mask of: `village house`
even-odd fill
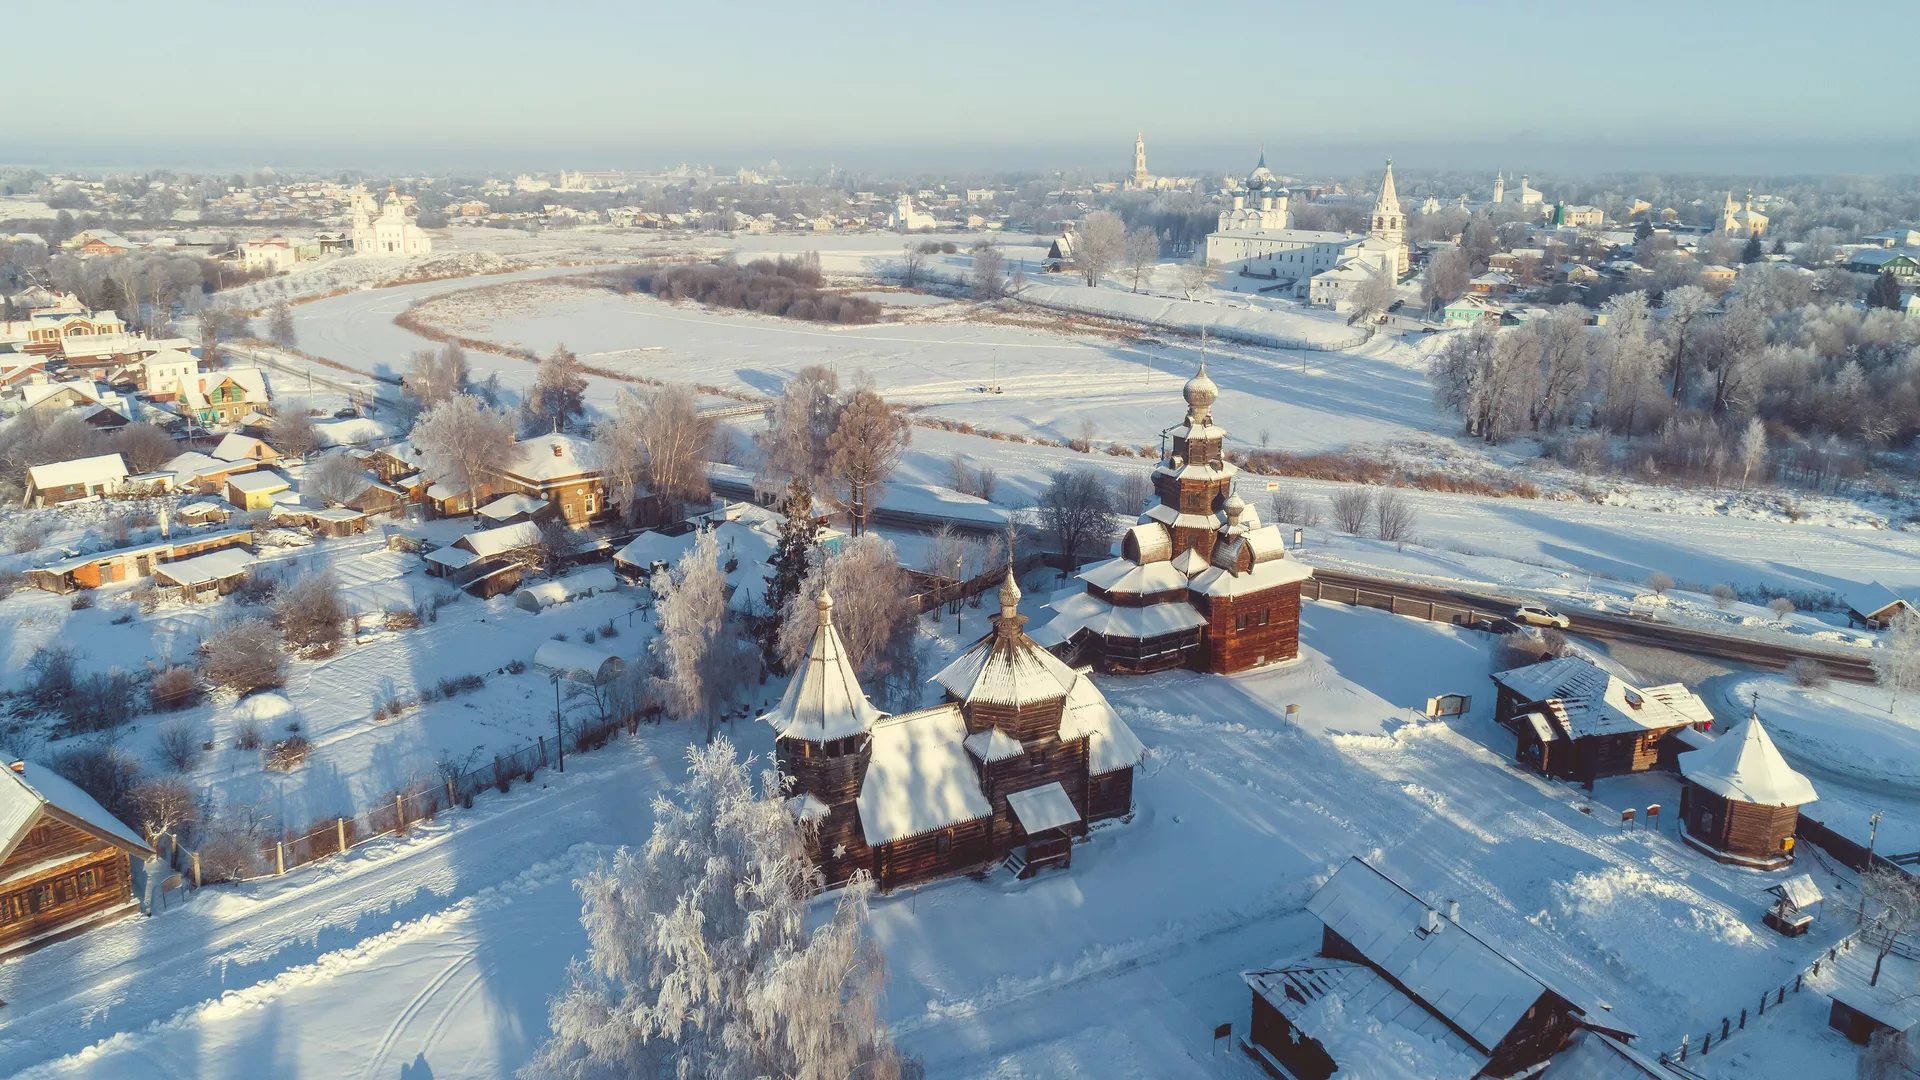
[[[607,512],[605,486],[599,469],[591,463],[591,444],[588,440],[565,434],[556,433],[517,442],[492,491],[480,495],[518,492],[551,503],[562,521],[573,528],[589,524]],[[473,509],[471,498],[465,509]]]
[[[205,427],[237,426],[249,413],[269,408],[271,401],[264,373],[257,368],[246,367],[221,369],[184,379],[177,393],[183,414]]]
[[[531,522],[521,523],[464,534],[450,544],[425,553],[429,575],[447,578],[464,587],[472,586],[481,579],[499,575],[510,579],[491,582],[482,590],[485,597],[517,588],[524,552],[541,547],[543,540],[539,526]]]
[[[211,456],[219,460],[229,462],[247,460],[267,464],[278,462],[281,455],[266,443],[255,437],[235,433],[224,436],[214,449]]]
[[[233,476],[257,469],[261,463],[251,458],[243,457],[228,461],[195,451],[187,451],[172,458],[163,467],[163,471],[171,476],[169,486],[175,491],[187,491],[202,494],[221,494],[225,492],[228,480]]]
[[[244,529],[199,533],[175,539],[166,536],[163,521],[163,537],[157,542],[72,557],[25,572],[28,580],[42,590],[62,594],[150,576],[162,564],[251,544],[252,532]]]
[[[1844,601],[1847,606],[1849,625],[1871,630],[1885,630],[1895,617],[1901,613],[1914,614],[1919,610],[1912,602],[1877,580],[1845,590]]]
[[[239,547],[232,547],[205,554],[158,564],[153,569],[152,575],[157,583],[178,589],[182,599],[190,601],[210,592],[223,596],[230,594],[243,584],[251,567],[256,560],[253,552]]]
[[[1034,632],[1034,640],[1072,657],[1085,659],[1102,672],[1148,672],[1183,666],[1215,673],[1235,672],[1297,656],[1301,583],[1313,575],[1310,567],[1288,556],[1280,527],[1262,524],[1258,512],[1231,491],[1238,468],[1223,458],[1226,430],[1214,425],[1211,410],[1219,391],[1203,365],[1182,392],[1189,408],[1182,424],[1169,430],[1170,448],[1152,475],[1156,499],[1120,539],[1116,556],[1079,572],[1086,590],[1049,606],[1050,618]]]
[[[292,485],[284,476],[269,470],[257,470],[244,472],[228,478],[226,486],[228,501],[237,508],[244,511],[269,510],[274,506],[277,496],[290,490]]]
[[[76,311],[57,308],[31,313],[26,344],[21,351],[44,354],[61,354],[66,338],[106,335],[125,335],[126,326],[117,313],[110,310],[95,312],[82,309]]]
[[[1531,1077],[1584,1032],[1600,1034],[1622,1045],[1636,1036],[1579,994],[1525,966],[1460,920],[1458,901],[1431,904],[1356,856],[1343,865],[1307,902],[1306,909],[1324,924],[1318,954],[1242,976],[1251,991],[1252,1015],[1242,1048],[1278,1080],[1326,1080],[1334,1075],[1364,1076],[1368,1059],[1385,1053],[1425,1080]]]
[[[1450,326],[1473,326],[1485,323],[1498,326],[1505,314],[1502,308],[1479,294],[1469,293],[1446,305],[1443,310],[1443,322]]]
[[[104,496],[119,493],[129,476],[122,455],[115,453],[29,467],[27,478],[27,498],[32,505],[44,507],[85,498]]]
[[[126,254],[131,250],[133,244],[115,232],[104,230],[89,230],[82,232],[67,242],[66,246],[84,256],[105,256]]]
[[[1497,690],[1495,719],[1517,735],[1516,760],[1545,775],[1576,781],[1591,789],[1596,779],[1648,770],[1706,742],[1693,734],[1710,728],[1714,718],[1703,700],[1678,683],[1639,689],[1578,656],[1568,656],[1492,674]]]
[[[1785,762],[1762,725],[1757,712],[1702,748],[1679,754],[1677,764],[1684,781],[1680,804],[1681,834],[1688,843],[1718,861],[1766,870],[1780,869],[1792,864],[1800,806],[1817,801],[1814,785]]]
[[[790,806],[797,817],[817,823],[809,838],[809,853],[829,884],[843,882],[859,869],[869,871],[883,891],[1001,864],[1021,879],[1047,867],[1069,867],[1072,845],[1091,823],[1131,813],[1133,772],[1145,749],[1084,672],[1066,666],[1027,637],[1017,607],[1021,594],[1009,569],[991,631],[933,678],[949,697],[946,704],[897,716],[885,715],[867,700],[832,621],[833,598],[823,590],[817,601],[819,622],[805,661],[776,707],[761,718],[775,729],[778,768],[795,783]]]
[[[36,764],[15,762],[0,775],[0,953],[16,952],[60,939],[140,910],[132,888],[132,860],[153,857],[152,846],[71,782]]]
[[[143,357],[134,371],[137,389],[151,397],[160,400],[172,400],[178,396],[183,385],[200,373],[199,359],[188,352],[168,348]]]

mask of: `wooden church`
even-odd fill
[[[776,708],[761,718],[776,729],[776,756],[781,772],[793,781],[792,809],[812,824],[809,849],[829,884],[838,884],[865,868],[883,891],[1003,864],[1023,878],[1045,867],[1071,865],[1071,844],[1094,822],[1126,815],[1132,808],[1132,774],[1145,749],[1083,671],[1068,666],[1027,637],[1018,607],[1020,592],[1009,570],[992,630],[934,677],[949,699],[939,706],[896,716],[885,715],[867,700],[832,622],[832,598],[824,590],[818,600],[819,622],[807,656]]]
[[[1115,556],[1078,573],[1086,590],[1052,604],[1050,619],[1035,630],[1034,640],[1065,655],[1085,659],[1102,672],[1148,672],[1183,667],[1223,674],[1294,658],[1298,654],[1301,583],[1312,575],[1311,567],[1288,557],[1281,528],[1261,522],[1258,512],[1232,492],[1238,468],[1223,458],[1226,430],[1214,424],[1211,409],[1219,394],[1203,363],[1182,392],[1188,407],[1183,423],[1169,430],[1169,451],[1153,472],[1154,501],[1120,539]]]
[[[1786,867],[1792,863],[1800,806],[1818,800],[1813,784],[1784,761],[1756,713],[1703,748],[1680,754],[1677,763],[1684,780],[1680,811],[1682,835],[1687,842],[1718,861],[1768,870]]]

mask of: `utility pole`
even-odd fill
[[[1879,822],[1884,814],[1884,809],[1874,813],[1870,818],[1870,840],[1866,865],[1861,874],[1871,873],[1874,867],[1873,861],[1875,844],[1877,840],[1877,827]],[[1861,895],[1857,922],[1863,926],[1866,901],[1866,892],[1864,878],[1861,882]]]
[[[564,729],[562,720],[560,687],[561,673],[556,671],[552,677],[555,692],[556,746],[556,770],[564,773]]]

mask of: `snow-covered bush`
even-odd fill
[[[1738,591],[1730,584],[1722,583],[1712,586],[1710,594],[1714,599],[1717,607],[1723,610],[1728,609],[1738,598]]]
[[[1366,487],[1350,487],[1334,493],[1329,501],[1334,523],[1340,530],[1351,535],[1359,535],[1365,528],[1372,515],[1373,503],[1373,492]]]
[[[273,626],[266,619],[255,617],[235,622],[208,639],[202,646],[205,655],[204,674],[213,683],[243,694],[258,689],[281,685],[284,675],[284,658]]]
[[[140,762],[118,747],[102,744],[92,744],[75,747],[55,755],[49,763],[51,769],[90,795],[108,811],[117,815],[121,813],[141,772]]]
[[[343,638],[347,614],[337,583],[330,573],[323,572],[306,577],[281,590],[275,601],[275,615],[289,647],[326,649],[338,644]]]
[[[157,672],[149,684],[149,699],[153,709],[162,710],[186,707],[198,699],[201,689],[197,674],[190,668],[183,665],[174,665]]]
[[[1785,676],[1796,685],[1803,688],[1817,689],[1826,687],[1830,682],[1830,676],[1825,667],[1816,660],[1803,657],[1790,662],[1784,670]]]
[[[262,744],[262,735],[257,722],[249,718],[239,721],[234,728],[234,748],[242,750],[258,750]]]
[[[35,704],[52,707],[72,695],[77,678],[77,654],[66,646],[51,645],[39,648],[28,658],[27,669],[30,675],[24,691]]]
[[[304,736],[295,734],[275,744],[267,750],[264,756],[264,764],[267,769],[278,772],[290,772],[305,763],[312,746]]]

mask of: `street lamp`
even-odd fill
[[[562,719],[560,686],[561,674],[558,670],[551,676],[555,691],[556,749],[556,770],[564,773],[564,729]]]
[[[1870,818],[1870,839],[1867,858],[1862,874],[1870,874],[1874,867],[1874,850],[1877,839],[1877,827],[1879,822],[1884,814],[1884,810],[1873,813]],[[1866,891],[1864,877],[1860,880],[1861,894],[1857,922],[1863,925],[1866,902]]]

